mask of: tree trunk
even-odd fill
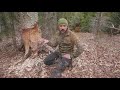
[[[21,49],[19,48],[21,47],[23,43],[22,40],[22,36],[21,38],[22,34],[22,31],[21,33],[20,26],[21,22],[19,22],[20,18],[19,17],[19,13],[17,12],[14,13],[16,19],[17,20],[12,23],[14,23],[14,27],[13,27],[15,30],[15,35],[16,45],[17,49]]]
[[[101,31],[101,22],[102,12],[97,12],[96,17],[96,34],[98,35]]]
[[[25,54],[24,58],[26,59],[29,55],[30,51],[29,51],[31,47],[32,54],[34,58],[38,53],[38,42],[40,41],[38,41],[40,37],[38,23],[38,13],[36,12],[20,12],[18,13],[19,23],[19,30],[15,33],[18,34],[19,34],[21,38],[22,35],[22,39],[25,47]],[[20,37],[19,39],[16,40],[18,41],[22,42],[21,41]]]
[[[13,43],[13,45],[16,51],[18,50],[16,42],[15,31],[15,18],[14,20],[15,16],[15,13],[11,12],[10,15],[11,21],[10,26],[11,24],[11,28],[12,30],[11,35]]]
[[[42,37],[47,39],[50,40],[52,35],[54,35],[57,30],[56,31],[57,23],[57,16],[56,12],[44,12],[43,15],[43,19],[42,32]]]
[[[38,45],[43,46],[40,44],[44,44],[46,42],[42,42],[45,40],[40,38],[42,37],[41,36],[39,32],[38,21],[38,13],[32,12],[21,12],[17,14],[20,16],[16,18],[19,19],[19,32],[21,32],[21,34],[25,48],[25,56],[24,58],[26,59],[21,58],[17,61],[12,64],[11,65],[8,69],[8,71],[5,75],[5,77],[20,77],[25,78],[23,77],[32,78],[39,77],[43,76],[43,75],[46,70],[43,70],[45,67],[45,66],[42,61],[43,61],[44,57],[43,58],[42,54],[35,58],[26,58],[28,57],[29,49],[31,48],[32,53],[33,57],[35,57],[36,56],[39,49]],[[41,70],[45,71],[43,72],[41,72]]]

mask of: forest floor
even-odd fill
[[[73,60],[73,66],[72,70],[68,69],[65,70],[62,75],[63,75],[63,78],[120,78],[120,35],[116,35],[111,37],[105,34],[100,35],[102,36],[97,36],[97,38],[94,34],[90,33],[77,33],[75,34],[79,37],[79,41],[82,46],[83,46],[84,50],[84,52],[77,58]],[[21,63],[24,53],[22,52],[18,52],[16,53],[11,44],[11,38],[9,41],[8,38],[6,43],[6,40],[0,42],[0,78],[48,78],[50,74],[50,71],[54,68],[54,64],[53,66],[48,66],[44,65],[43,61],[47,54],[47,53],[38,54],[40,55],[34,59],[31,59],[29,58],[22,62]]]

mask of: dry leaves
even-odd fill
[[[65,78],[120,78],[120,36],[118,35],[112,37],[106,36],[108,35],[103,35],[100,37],[99,37],[96,39],[95,35],[90,33],[78,33],[75,35],[80,36],[79,39],[80,44],[83,46],[84,50],[84,52],[77,58],[73,60],[73,70],[67,69],[62,73],[64,79]],[[43,61],[44,59],[48,54],[46,53],[40,53],[39,56],[34,59],[30,59],[30,58],[27,59],[21,63],[18,64],[19,61],[21,61],[24,54],[23,53],[19,53],[10,57],[8,53],[6,54],[2,52],[0,55],[0,77],[8,77],[15,78],[13,77],[24,78],[48,78],[50,74],[50,72],[53,67],[48,66],[44,65]]]

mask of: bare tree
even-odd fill
[[[101,31],[101,24],[102,12],[97,12],[96,15],[96,19],[95,32],[97,36]]]

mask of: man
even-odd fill
[[[77,57],[83,52],[83,48],[80,46],[77,38],[74,33],[75,32],[70,31],[68,27],[68,22],[65,18],[61,18],[60,20],[59,18],[58,24],[58,28],[59,30],[52,39],[52,40],[48,42],[48,45],[55,47],[57,47],[57,49],[50,54],[45,58],[44,63],[47,65],[51,65],[55,63],[55,62],[57,63],[57,67],[53,70],[51,76],[49,77],[53,78],[57,78],[61,77],[61,73],[68,67],[72,66],[72,59],[76,58]],[[74,48],[76,45],[76,51]]]

